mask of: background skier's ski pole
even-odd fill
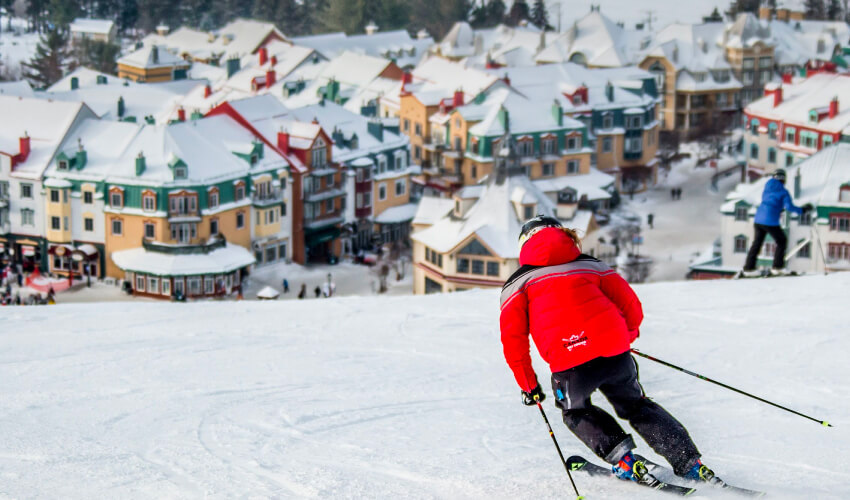
[[[648,355],[641,352],[636,349],[631,349],[631,352],[637,355],[677,370],[700,379],[717,385],[765,403],[805,418],[817,422],[826,427],[832,427],[832,425],[825,421],[817,419],[796,411],[735,388],[680,367],[667,362]]]
[[[573,479],[569,468],[564,458],[550,424],[543,408],[539,400],[539,396],[535,396],[534,399],[542,415],[548,429],[549,434],[555,445],[559,456],[564,466],[573,488],[577,496],[577,500],[581,500],[585,498],[580,495]]]

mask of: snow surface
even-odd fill
[[[503,361],[498,329],[498,291],[474,291],[422,297],[353,298],[284,302],[124,303],[5,308],[0,316],[0,399],[0,497],[127,498],[573,498],[568,482],[537,409],[522,406],[512,375]],[[687,426],[711,467],[728,481],[770,492],[770,498],[845,498],[849,496],[850,392],[843,369],[850,342],[846,332],[846,295],[850,273],[825,276],[737,281],[655,284],[635,287],[648,314],[635,348],[834,423],[835,428],[824,427],[653,363],[639,360],[644,389]],[[586,498],[659,498],[658,494],[613,481],[576,475],[577,485]],[[550,398],[544,404],[565,453],[590,453],[565,430]],[[543,385],[547,368],[533,355]],[[694,498],[730,498],[712,490]],[[642,441],[638,450],[657,459]]]

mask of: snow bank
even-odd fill
[[[122,303],[3,308],[0,318],[0,497],[86,498],[311,497],[328,498],[570,498],[570,488],[537,409],[521,406],[519,392],[502,358],[498,327],[498,294],[494,290],[420,297],[352,298],[286,302]],[[711,467],[730,482],[769,491],[771,498],[847,498],[850,493],[850,389],[844,369],[850,345],[846,324],[846,296],[850,274],[763,280],[659,284],[636,287],[648,314],[636,348],[831,422],[837,427],[829,429],[645,360],[639,360],[645,390],[687,426]],[[579,490],[589,498],[659,498],[656,493],[577,475]],[[566,431],[550,399],[544,403],[565,453],[590,453]],[[534,355],[541,382],[546,386],[546,368]],[[642,441],[639,450],[655,458]],[[714,491],[698,498],[720,497]]]

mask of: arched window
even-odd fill
[[[751,144],[750,151],[750,158],[754,160],[758,159],[759,152],[758,145],[754,144]]]
[[[586,56],[582,53],[580,52],[576,52],[570,56],[569,61],[570,62],[581,65],[586,66],[587,62]]]
[[[655,77],[656,83],[659,93],[663,92],[666,79],[666,70],[660,62],[657,61],[649,67],[648,71]]]
[[[747,241],[747,237],[743,235],[737,235],[734,239],[734,253],[746,253],[748,250]]]
[[[777,155],[776,149],[772,147],[768,149],[768,157],[767,159],[768,163],[776,163],[776,159]]]

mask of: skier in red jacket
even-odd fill
[[[640,301],[626,281],[601,261],[581,253],[580,241],[575,232],[564,227],[553,217],[539,215],[524,224],[520,236],[520,267],[508,280],[502,289],[500,324],[504,355],[521,389],[524,404],[531,406],[545,398],[532,367],[529,351],[529,333],[543,359],[550,364],[552,386],[566,426],[598,456],[610,464],[618,477],[639,482],[656,481],[632,452],[636,445],[631,435],[625,433],[612,416],[592,404],[591,395],[598,389],[609,401],[619,417],[629,421],[631,425],[659,455],[665,457],[679,476],[699,481],[710,481],[715,474],[700,462],[700,454],[683,425],[659,405],[646,397],[638,379],[637,365],[630,353],[630,344],[638,337],[643,315]]]

